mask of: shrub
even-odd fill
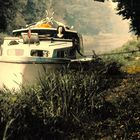
[[[99,69],[96,67],[91,67],[91,69],[87,71],[85,70],[78,71],[72,70],[68,70],[61,72],[50,73],[49,75],[46,75],[45,79],[40,81],[40,83],[31,87],[24,87],[19,91],[12,94],[10,93],[13,91],[9,91],[5,89],[0,92],[0,139],[9,140],[30,140],[35,139],[42,140],[51,139],[55,140],[60,139],[116,139],[138,138],[138,123],[139,119],[138,115],[138,111],[139,93],[138,95],[139,84],[137,80],[131,79],[132,81],[130,84],[126,82],[128,84],[125,88],[129,86],[129,92],[126,91],[122,92],[124,85],[123,79],[125,78],[130,80],[130,78],[124,77],[120,77],[116,78],[116,74],[120,75],[119,66],[117,63],[102,63]],[[118,94],[120,91],[124,97]],[[134,84],[136,86],[131,86]],[[133,91],[132,95],[131,89]],[[112,90],[116,90],[115,92]]]

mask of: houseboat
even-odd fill
[[[68,64],[72,62],[79,61],[80,59],[78,54],[77,56],[77,52],[80,53],[83,47],[82,38],[77,32],[68,27],[63,24],[59,24],[61,23],[47,17],[43,20],[34,24],[28,26],[24,28],[16,30],[13,30],[13,36],[11,37],[6,37],[5,36],[4,41],[0,41],[0,70],[1,68],[0,75],[0,88],[7,87],[5,88],[12,89],[16,89],[20,87],[22,85],[28,85],[33,84],[39,80],[45,77],[45,74],[55,70],[61,69],[68,66]]]

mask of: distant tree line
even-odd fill
[[[5,31],[9,23],[10,25],[12,23],[12,19],[14,18],[16,10],[17,10],[15,4],[17,1],[18,0],[0,0],[0,32]]]
[[[89,13],[87,9],[83,10],[80,10],[86,5],[82,4],[87,2],[80,2],[73,0],[70,1],[66,0],[58,0],[60,1],[54,0],[19,0],[13,1],[15,0],[8,1],[1,0],[2,13],[1,16],[2,17],[0,21],[1,26],[0,27],[0,32],[4,31],[10,34],[12,30],[24,27],[28,24],[38,21],[45,17],[46,15],[45,11],[46,9],[50,11],[50,13],[55,12],[54,17],[57,20],[64,23],[75,27],[77,31],[81,32],[83,34],[97,34],[101,31],[111,32],[112,28],[110,25],[109,20],[108,20],[110,16],[108,13],[110,13],[110,8],[106,5],[102,6],[97,4],[95,5],[95,9],[92,11],[93,19],[87,18],[87,21],[85,17],[89,14]],[[74,7],[75,9],[71,10],[70,11],[70,7]],[[7,4],[7,3],[12,6],[6,6],[5,3]],[[103,22],[102,23],[103,19],[100,17],[105,17]],[[104,9],[100,10],[100,8],[101,7]],[[89,29],[87,30],[87,25]],[[90,28],[91,28],[93,29],[91,31]],[[5,9],[7,10],[2,10]],[[9,11],[11,12],[6,12]]]
[[[46,7],[46,4],[48,0],[42,0],[41,2],[38,0],[0,0],[0,32],[5,32],[5,31],[10,33],[11,31],[11,30],[23,27],[24,26],[27,24],[31,23],[36,20],[42,18],[43,14],[42,11],[45,11]]]
[[[43,1],[37,0],[0,0],[0,32],[9,31],[9,32],[13,29],[21,28],[21,27],[38,20],[42,18],[45,14],[44,13],[50,2],[54,8],[57,4],[57,8],[59,5],[58,1],[54,0],[41,0]],[[136,35],[140,36],[140,0],[111,0],[114,2],[118,2],[117,10],[119,15],[121,15],[125,18],[123,19],[128,19],[131,21],[130,24],[130,31],[134,31]],[[105,0],[95,0],[97,1],[101,1],[103,2]],[[62,3],[62,1],[59,2]],[[63,0],[65,1],[67,0]]]

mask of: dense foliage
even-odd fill
[[[95,66],[89,71],[77,71],[73,70],[69,71],[52,73],[45,78],[39,85],[34,85],[34,87],[25,88],[18,92],[5,90],[0,91],[0,139],[9,140],[31,140],[35,139],[42,140],[51,139],[49,140],[74,139],[86,140],[95,139],[125,139],[123,140],[132,139],[136,139],[140,138],[139,128],[139,124],[140,120],[139,115],[140,87],[138,75],[135,77],[131,77],[127,75],[121,74],[119,67],[115,62],[107,64],[103,63],[99,58],[98,60],[94,62],[92,66]]]
[[[118,14],[123,16],[125,20],[126,19],[130,19],[131,30],[133,31],[138,35],[140,35],[140,1],[138,0],[112,0],[119,3],[118,4],[117,10],[119,11]]]
[[[18,0],[5,0],[7,1],[3,0],[0,0],[0,32],[5,31],[10,24],[12,24],[13,19],[15,16],[15,11],[17,10],[15,4],[17,1]]]
[[[140,40],[135,39],[131,39],[133,40],[130,40],[126,43],[120,48],[114,50],[109,53],[112,55],[104,55],[103,58],[104,59],[115,61],[116,61],[120,63],[124,66],[140,66],[139,55],[140,57]]]
[[[1,18],[0,23],[0,32],[3,31],[7,31],[9,33],[14,29],[20,28],[25,26],[27,24],[34,22],[39,18],[41,18],[43,14],[42,11],[44,12],[46,8],[46,0],[42,0],[42,2],[41,2],[38,0],[5,0],[7,1],[1,0],[0,3],[0,14]]]

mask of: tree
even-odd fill
[[[12,24],[12,21],[16,13],[16,7],[15,2],[16,4],[17,0],[0,0],[0,32],[2,32],[6,30],[8,26],[8,25]]]
[[[134,31],[136,35],[140,36],[140,0],[113,0],[111,1],[118,2],[117,11],[118,9],[118,14],[123,16],[125,20],[126,19],[130,19],[130,31]]]
[[[12,30],[15,29],[23,27],[27,24],[29,24],[39,20],[42,19],[43,16],[45,16],[46,4],[48,4],[48,0],[14,0],[0,0],[0,32],[6,32],[11,33]]]

